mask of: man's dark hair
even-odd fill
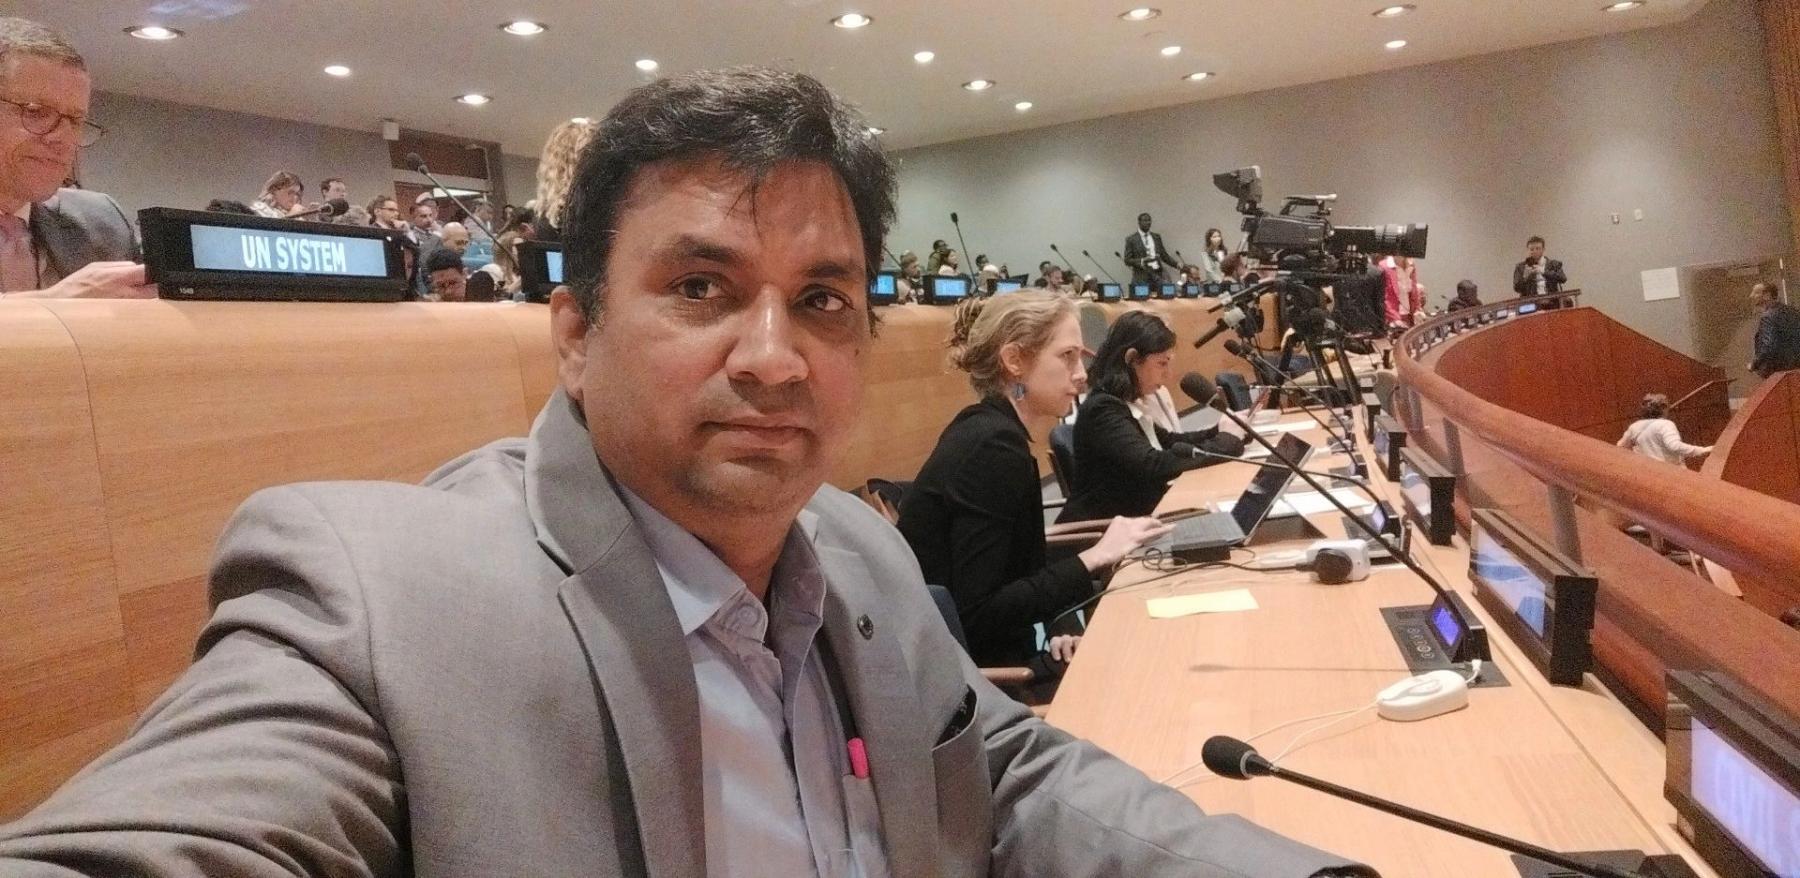
[[[439,247],[431,251],[426,257],[424,261],[423,271],[427,276],[438,271],[453,268],[459,271],[463,269],[462,256],[447,247]]]
[[[1534,244],[1546,244],[1544,237],[1533,235],[1526,242],[1528,247]]]
[[[877,144],[864,119],[810,75],[757,67],[696,71],[660,80],[636,89],[610,111],[584,149],[568,194],[562,242],[574,294],[591,323],[600,316],[609,259],[629,188],[641,169],[656,163],[716,156],[727,168],[748,174],[752,200],[758,184],[781,163],[811,160],[829,165],[843,183],[857,216],[869,278],[880,266],[883,241],[895,214],[896,183],[893,165]]]
[[[1147,212],[1139,214],[1137,218],[1139,220],[1152,219],[1151,214]]]
[[[241,201],[214,198],[205,207],[205,211],[235,214],[255,215],[255,211]]]
[[[947,242],[942,239],[937,239],[933,241],[932,250],[935,252],[943,251],[947,249]]]
[[[1478,286],[1471,280],[1465,279],[1457,282],[1456,289],[1460,297],[1473,298],[1478,294]]]
[[[1088,369],[1088,381],[1091,392],[1105,393],[1127,401],[1133,401],[1144,395],[1143,389],[1137,387],[1133,364],[1126,361],[1127,352],[1135,350],[1140,358],[1170,350],[1176,342],[1175,333],[1161,317],[1149,311],[1129,311],[1116,319]]]
[[[322,194],[330,188],[331,184],[336,183],[341,184],[345,182],[342,178],[333,177],[329,177],[320,182],[319,191]]]

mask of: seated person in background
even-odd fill
[[[1534,235],[1527,240],[1527,257],[1515,266],[1513,285],[1516,294],[1520,296],[1546,295],[1560,292],[1568,280],[1562,262],[1545,256],[1546,242],[1542,237]]]
[[[1118,317],[1092,361],[1087,394],[1075,421],[1073,439],[1075,463],[1070,498],[1058,518],[1059,523],[1123,516],[1151,515],[1172,480],[1182,472],[1221,462],[1218,458],[1194,453],[1199,450],[1234,458],[1243,452],[1242,439],[1214,429],[1189,433],[1172,432],[1159,425],[1143,401],[1169,383],[1175,334],[1161,317],[1149,311],[1130,311]]]
[[[1093,595],[1095,575],[1108,572],[1131,551],[1169,528],[1150,518],[1113,520],[1098,543],[1069,558],[1048,562],[1038,458],[1052,426],[1071,409],[1085,375],[1082,340],[1073,299],[1049,293],[1022,292],[959,303],[951,342],[953,363],[966,373],[981,401],[961,410],[948,425],[901,503],[898,527],[918,559],[926,583],[944,586],[953,595],[974,662],[984,666],[1028,665],[1040,652],[1034,628]]]
[[[379,195],[369,201],[366,208],[369,217],[368,222],[372,226],[393,231],[403,231],[405,226],[401,219],[399,206],[397,200],[391,196]]]
[[[481,267],[469,276],[470,301],[512,301],[522,286],[522,278],[518,269],[517,246],[522,237],[517,230],[502,233],[493,251],[493,261]],[[477,274],[485,276],[485,280],[480,280],[479,285],[492,292],[491,297],[484,298],[474,295],[478,281]]]
[[[1384,319],[1386,327],[1391,330],[1410,327],[1424,308],[1425,294],[1424,287],[1417,279],[1417,267],[1411,257],[1400,255],[1388,257],[1382,261],[1384,276]]]
[[[926,266],[926,272],[932,274],[938,274],[944,260],[945,255],[950,251],[945,240],[936,238],[933,242]]]
[[[1243,253],[1235,253],[1225,256],[1221,262],[1221,271],[1225,282],[1230,283],[1244,284],[1249,271],[1248,262]]]
[[[1667,419],[1670,402],[1666,395],[1658,393],[1646,394],[1642,401],[1639,419],[1629,426],[1615,445],[1650,458],[1677,465],[1685,465],[1686,459],[1702,457],[1712,452],[1712,446],[1694,446],[1683,441],[1674,422]]]
[[[923,292],[923,271],[918,258],[911,250],[903,252],[899,258],[899,271],[896,280],[896,300],[898,304],[911,304],[918,301]]]
[[[466,278],[460,254],[447,247],[440,247],[426,255],[421,272],[427,292],[421,297],[423,301],[446,302],[462,302],[466,300]]]
[[[274,173],[266,182],[260,194],[250,205],[257,215],[269,218],[287,218],[308,212],[319,205],[306,205],[302,200],[304,193],[304,185],[298,175],[290,171],[282,170]]]
[[[960,264],[959,257],[956,251],[952,249],[944,252],[941,258],[941,263],[935,273],[942,276],[952,276],[960,274]]]
[[[1447,310],[1451,312],[1478,307],[1482,305],[1478,295],[1478,287],[1472,280],[1462,279],[1456,286],[1456,296],[1448,303]]]
[[[467,227],[459,222],[451,222],[443,225],[439,243],[440,248],[451,250],[459,257],[463,256],[468,250],[473,239]]]
[[[1052,262],[1045,260],[1039,264],[1039,277],[1033,281],[1033,286],[1040,288],[1046,288],[1050,285],[1051,271],[1055,267]]]
[[[0,18],[0,189],[0,297],[70,298],[74,297],[155,298],[157,288],[145,284],[135,231],[117,202],[102,193],[59,187],[72,176],[78,150],[97,141],[104,130],[87,119],[92,87],[83,59],[60,34],[38,23],[19,18]]]
[[[1752,287],[1751,302],[1761,313],[1754,339],[1753,361],[1746,368],[1764,378],[1781,371],[1800,368],[1800,311],[1779,301],[1777,287],[1769,283],[1758,283]]]

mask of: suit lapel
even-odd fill
[[[907,665],[890,617],[884,617],[884,604],[873,587],[871,572],[858,554],[814,543],[827,585],[824,626],[833,657],[839,663],[858,730],[866,744],[891,874],[899,878],[935,875],[936,802],[935,777],[930,755],[935,730],[925,727],[912,673]],[[858,626],[863,617],[869,618],[870,626]]]
[[[68,273],[64,269],[70,249],[80,246],[81,239],[71,220],[60,210],[60,194],[53,194],[50,198],[31,205],[29,225],[34,239],[42,249],[50,266],[58,278],[66,277]],[[85,264],[86,260],[82,260],[77,253],[77,261]]]
[[[600,708],[611,721],[626,770],[647,875],[653,878],[705,875],[705,830],[698,700],[691,664],[678,621],[654,559],[596,457],[586,427],[561,390],[554,393],[533,427],[527,459],[526,502],[543,548],[571,575],[559,585],[559,600],[580,641],[599,688]]]

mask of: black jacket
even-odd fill
[[[901,503],[898,527],[918,558],[925,582],[944,586],[953,596],[975,662],[983,666],[1022,666],[1038,653],[1033,624],[1044,623],[1093,594],[1092,577],[1077,557],[1047,563],[1040,475],[1027,431],[1008,401],[991,397],[962,410],[947,427]]]
[[[1156,432],[1164,450],[1153,447],[1125,401],[1108,393],[1092,392],[1081,405],[1073,431],[1075,471],[1069,499],[1057,521],[1079,521],[1151,514],[1166,492],[1168,482],[1185,471],[1217,463],[1218,459],[1178,455],[1168,449],[1176,442],[1185,442],[1209,451],[1234,456],[1241,453],[1243,445],[1235,436],[1218,434],[1216,429],[1186,433],[1173,433],[1157,427]]]
[[[1524,260],[1515,265],[1513,280],[1513,288],[1516,294],[1523,296],[1537,295],[1535,279],[1531,277],[1529,264]],[[1567,280],[1562,263],[1558,260],[1546,258],[1544,272],[1546,293],[1559,293]]]
[[[1133,270],[1134,283],[1160,280],[1168,269],[1179,268],[1177,260],[1167,250],[1159,233],[1150,232],[1156,253],[1151,253],[1144,243],[1141,232],[1134,232],[1125,241],[1123,255],[1124,262]],[[1151,258],[1159,262],[1159,270],[1152,273],[1147,264]]]
[[[1800,368],[1800,310],[1788,305],[1778,303],[1763,312],[1755,334],[1752,370],[1761,376],[1766,377],[1776,372]]]

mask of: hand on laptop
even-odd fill
[[[1173,525],[1166,524],[1153,517],[1129,518],[1120,516],[1113,519],[1097,543],[1080,553],[1079,557],[1090,572],[1097,572],[1115,565],[1133,550],[1170,532]]]

